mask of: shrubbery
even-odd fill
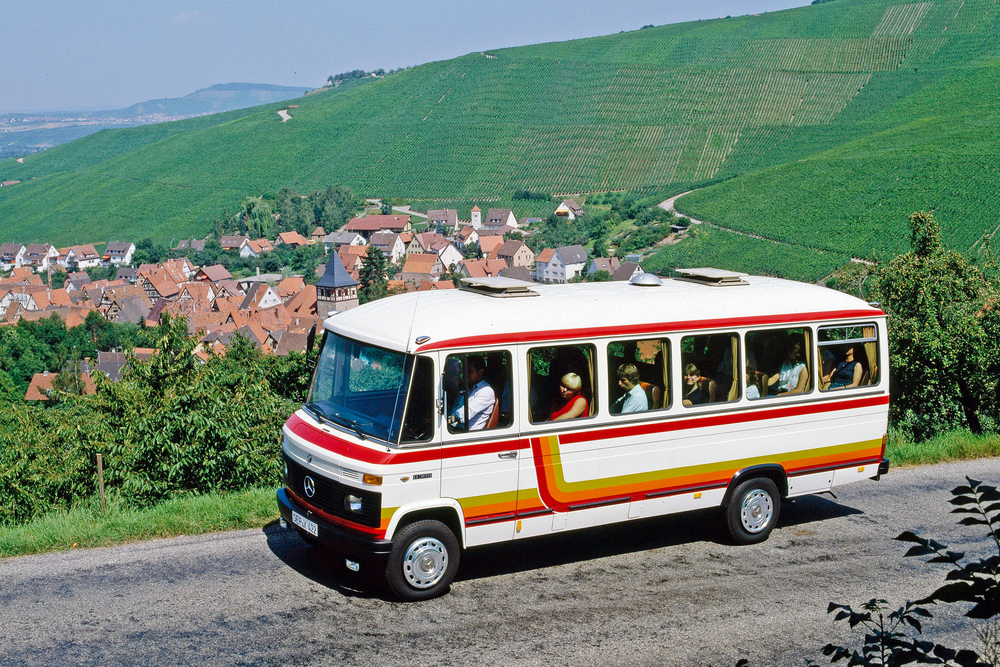
[[[264,355],[246,341],[238,341],[225,356],[213,357],[203,365],[190,353],[196,341],[187,335],[185,321],[176,319],[162,328],[156,354],[146,363],[132,359],[124,376],[118,384],[99,378],[95,396],[63,396],[60,404],[48,409],[17,402],[0,407],[0,523],[20,523],[58,507],[68,507],[97,492],[96,453],[104,454],[106,488],[126,505],[142,506],[180,495],[236,490],[279,482],[280,450],[278,443],[282,424],[301,403],[312,369],[304,354],[286,358]]]

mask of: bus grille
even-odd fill
[[[285,455],[283,455],[288,471],[285,484],[296,496],[328,514],[372,527],[381,526],[381,494],[345,485],[308,469]],[[345,497],[349,495],[357,496],[362,502],[362,509],[360,513],[350,511],[345,504]],[[311,498],[305,490],[305,479],[307,475],[312,478],[315,486],[315,492]]]

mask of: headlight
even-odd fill
[[[345,509],[355,513],[361,513],[362,509],[362,499],[353,495],[346,495],[344,501]]]

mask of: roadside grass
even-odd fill
[[[273,487],[262,487],[234,493],[202,495],[173,499],[148,508],[136,509],[123,507],[121,502],[109,500],[106,512],[102,513],[99,500],[92,498],[67,511],[55,511],[22,525],[0,526],[0,558],[81,548],[102,547],[148,539],[261,527],[278,518]]]
[[[890,474],[893,467],[908,465],[924,465],[936,463],[1000,456],[1000,435],[996,434],[975,435],[965,430],[959,430],[943,433],[922,442],[913,442],[906,433],[891,428],[886,449],[886,457],[891,461]]]
[[[67,511],[56,511],[22,525],[0,527],[0,558],[84,548],[103,547],[149,539],[261,527],[278,518],[273,487],[262,487],[235,493],[202,495],[173,499],[149,508],[131,510],[115,499],[109,500],[107,511],[102,514],[98,498],[92,498]],[[975,435],[967,431],[951,431],[922,442],[914,442],[902,431],[891,428],[886,453],[891,463],[890,471],[901,466],[917,465],[1000,456],[1000,435]]]

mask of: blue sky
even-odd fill
[[[148,2],[132,0],[34,0],[6,3],[0,10],[0,37],[6,62],[0,70],[0,112],[118,108],[150,99],[182,96],[216,83],[243,82],[319,87],[329,75],[356,69],[391,69],[456,57],[473,51],[609,34],[654,25],[780,10],[809,4],[809,0],[699,0],[654,2],[641,0],[506,0],[502,1],[448,0],[417,2],[410,0],[231,0],[167,0]]]

